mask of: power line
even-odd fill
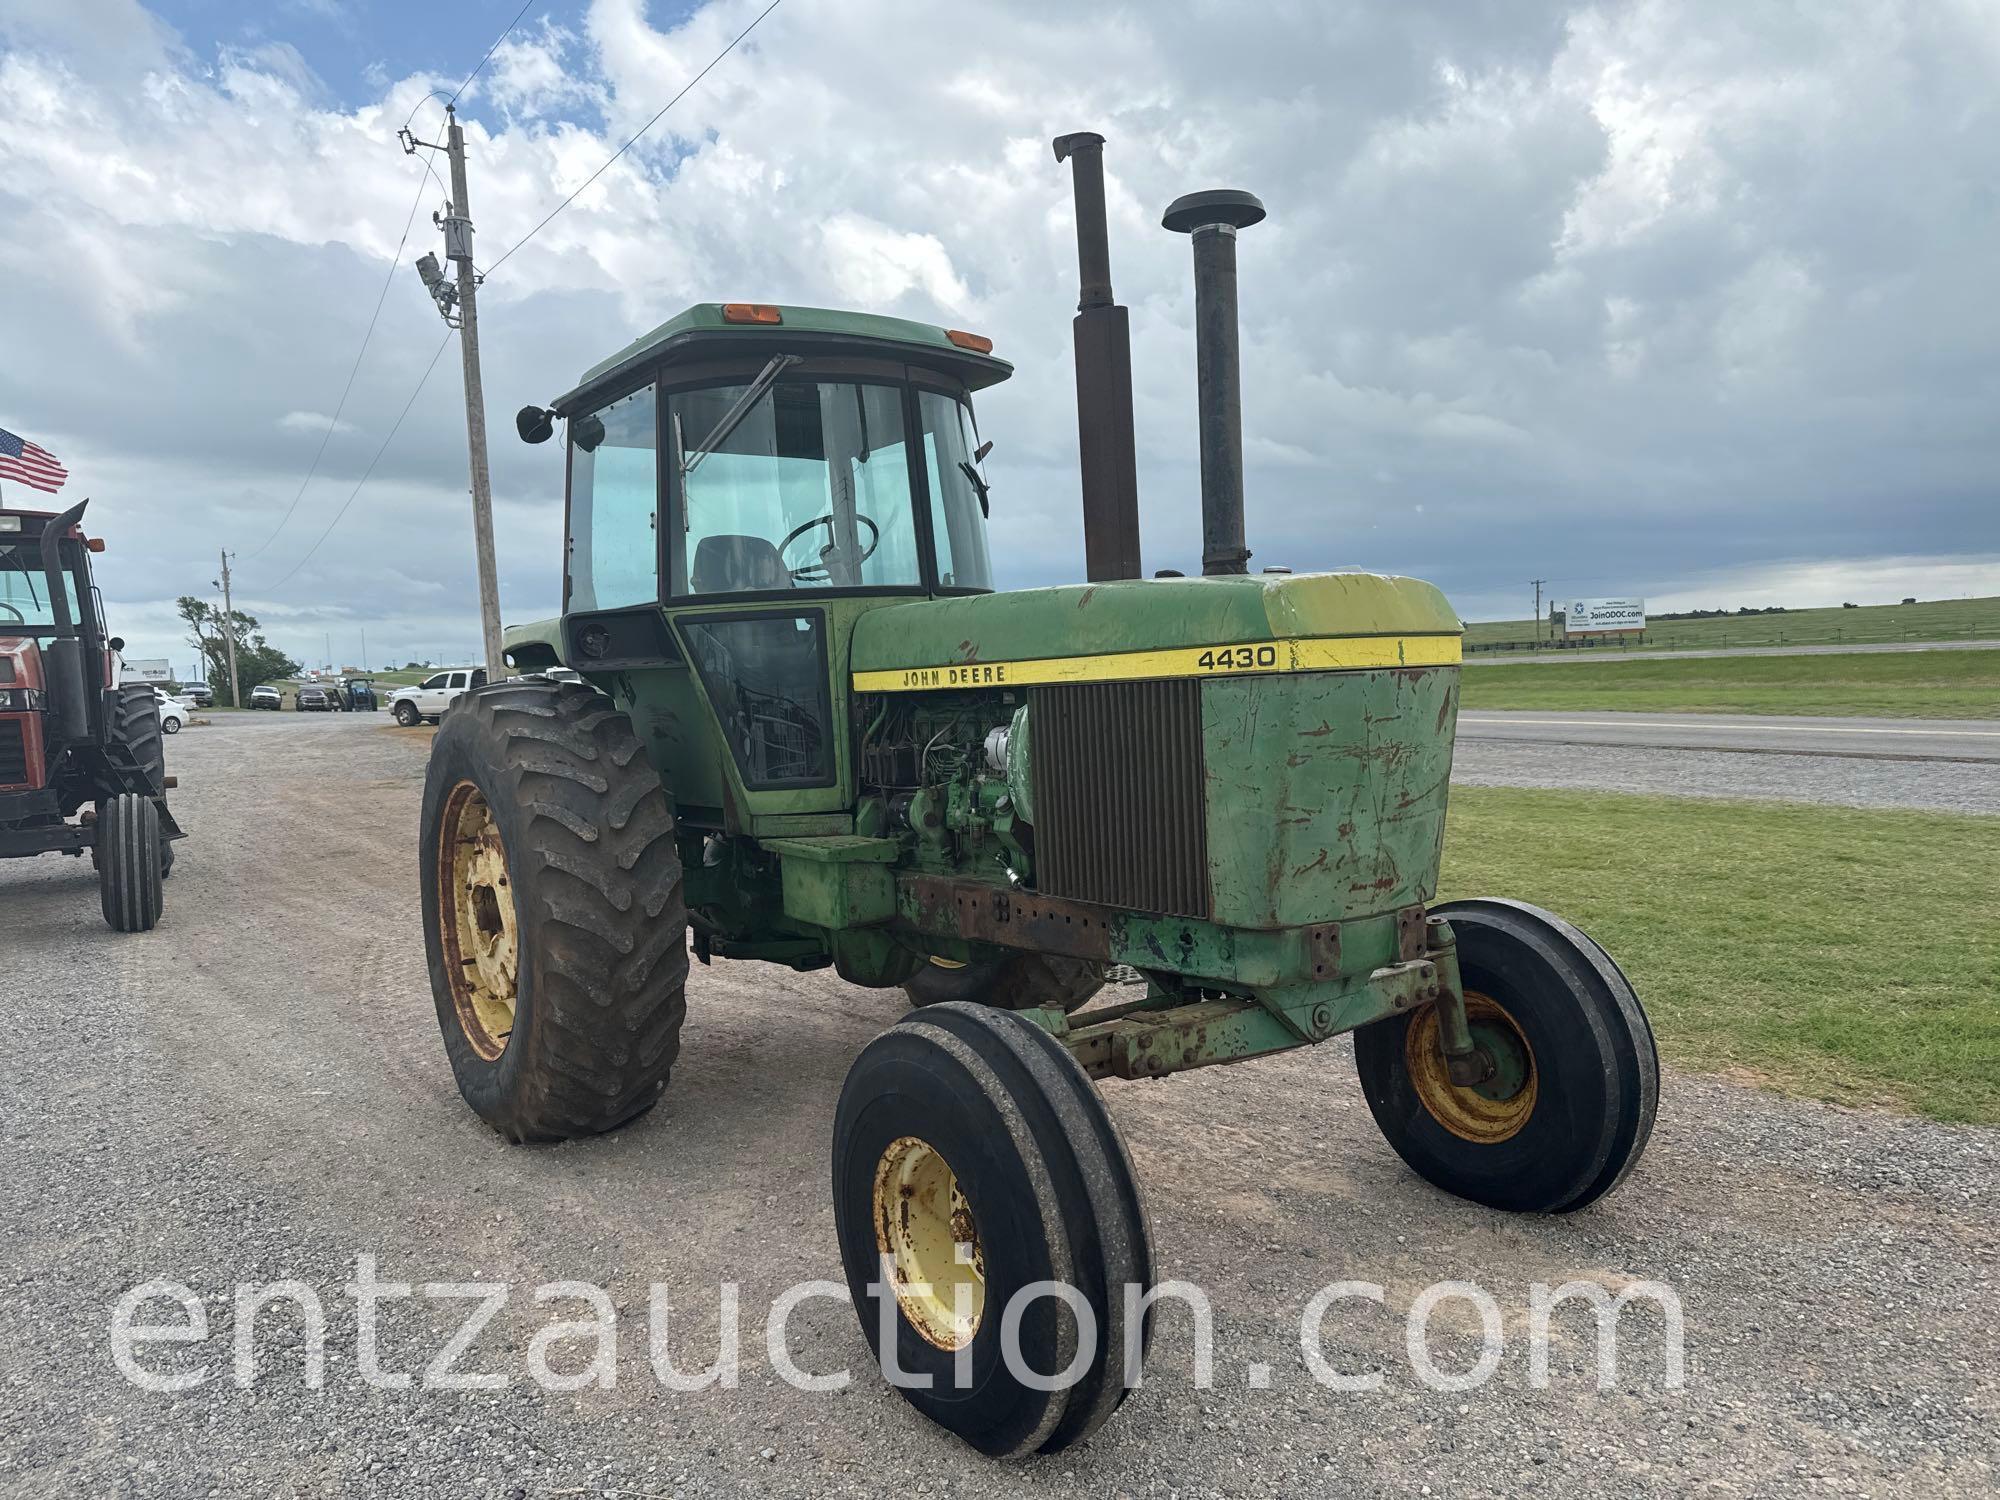
[[[553,210],[486,268],[488,276],[532,239],[626,153],[717,65],[737,47],[783,0],[770,0],[769,4],[643,126]]]
[[[638,142],[683,98],[698,84],[781,4],[783,0],[770,0],[769,4],[647,121],[645,125],[622,145],[576,189],[487,268],[488,275],[532,239]],[[298,573],[329,536],[365,485],[407,416],[450,340],[450,331],[446,332],[445,338],[439,345],[405,405],[353,489],[313,545],[292,569],[267,588],[276,590]],[[493,44],[479,64],[460,86],[460,92],[471,83],[500,45],[512,31],[526,11],[528,4],[524,4],[510,25]],[[406,242],[410,225],[414,220],[416,206],[421,202],[423,184],[420,180],[418,197],[404,231],[404,242]],[[399,265],[403,242],[399,242],[396,258],[390,269],[390,280]],[[386,280],[375,311],[378,316],[383,301],[386,297],[388,281]],[[375,319],[371,318],[369,331],[372,336]],[[351,371],[348,384],[351,390],[354,375]],[[355,370],[359,367],[361,355],[357,355]],[[330,422],[327,437],[331,436],[333,426]],[[326,443],[324,438],[320,449],[323,454]],[[296,497],[292,505],[295,510],[298,502]],[[368,344],[364,338],[363,353]],[[305,491],[302,484],[300,495]],[[339,420],[337,409],[335,421]],[[458,96],[454,93],[452,101]],[[344,405],[345,391],[342,400]]]
[[[497,50],[518,25],[533,0],[526,0],[506,29],[490,46],[472,71],[452,94],[447,102],[447,107],[455,104],[456,100],[480,73]]]
[[[424,195],[425,183],[420,176],[417,191],[368,324],[338,402],[307,473],[281,521],[267,539],[248,555],[253,561],[277,539],[295,513],[320,464],[351,393],[393,280]],[[493,42],[471,72],[448,97],[435,87],[415,102],[404,124],[406,130],[417,112],[431,99],[444,98],[448,110],[480,73],[517,26],[534,0],[525,0],[509,24]],[[422,158],[425,176],[445,187],[428,158]]]
[[[349,495],[318,538],[294,567],[274,583],[268,586],[268,590],[275,590],[294,577],[328,537],[365,485],[411,410],[451,337],[449,330],[431,358],[410,396]]]
[[[306,475],[285,514],[273,532],[247,557],[254,561],[277,539],[295,513],[321,462],[350,395],[379,318],[424,194],[425,182],[421,175],[418,179],[418,189],[367,327],[338,402]]]

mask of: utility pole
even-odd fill
[[[238,681],[233,604],[232,600],[229,555],[226,549],[221,549],[221,581],[224,597],[223,633],[226,645],[230,683],[231,705],[238,708],[242,706]]]
[[[418,271],[449,325],[460,331],[477,570],[479,583],[483,647],[489,680],[497,681],[504,675],[483,393],[477,329],[476,289],[480,279],[474,265],[463,131],[448,104],[446,146],[418,141],[406,130],[400,134],[407,154],[420,147],[447,152],[453,198],[437,221],[445,234],[446,258],[456,264],[456,287],[446,282],[432,253],[419,259]]]
[[[361,669],[364,675],[369,671],[368,662],[368,654],[366,644],[365,626],[360,630],[361,642]]]
[[[1540,640],[1545,634],[1545,624],[1542,618],[1541,604],[1543,584],[1548,580],[1538,578],[1532,581],[1535,591],[1535,619],[1536,639]]]

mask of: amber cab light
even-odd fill
[[[723,305],[722,318],[726,323],[779,325],[783,322],[779,307],[768,304],[742,303],[731,303]]]
[[[954,345],[982,354],[990,353],[993,348],[993,341],[987,337],[961,330],[946,330],[946,336]]]
[[[106,549],[105,539],[101,537],[92,537],[87,539],[86,546],[90,553],[103,553]]]

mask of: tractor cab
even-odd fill
[[[586,673],[647,671],[681,712],[662,710],[656,732],[683,737],[701,717],[688,697],[698,676],[731,758],[705,757],[688,800],[720,822],[728,805],[781,815],[849,806],[845,740],[834,732],[852,622],[882,603],[989,592],[994,585],[987,537],[988,493],[971,395],[1012,373],[982,336],[885,317],[763,304],[707,304],[690,309],[601,364],[549,409],[526,408],[517,420],[523,437],[539,442],[565,417],[568,444],[564,616],[530,642],[510,634],[508,659],[525,670],[566,662]]]
[[[80,737],[103,729],[98,692],[55,693],[52,677],[101,690],[115,685],[116,653],[123,643],[104,634],[102,602],[92,579],[89,558],[104,545],[65,517],[34,511],[0,511],[0,801],[10,791],[43,785],[42,756],[64,737]],[[57,724],[45,724],[41,712],[29,717],[31,707],[59,709]]]

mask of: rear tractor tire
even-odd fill
[[[96,824],[96,852],[102,912],[107,923],[118,932],[142,932],[154,929],[163,911],[163,845],[157,809],[151,798],[129,793],[120,793],[99,803]]]
[[[1088,1438],[1110,1417],[1135,1381],[1149,1330],[1137,1299],[1154,1281],[1150,1231],[1130,1159],[1093,1085],[1068,1051],[1026,1019],[982,1005],[945,1002],[916,1010],[864,1049],[848,1074],[836,1109],[832,1163],[836,1230],[849,1287],[865,1338],[915,1409],[989,1456],[1058,1452]]]
[[[995,961],[960,964],[933,957],[919,973],[902,987],[916,1006],[958,1002],[1015,1010],[1042,1007],[1070,1013],[1087,1003],[1106,983],[1104,967],[1087,961],[1054,955],[1023,952]]]
[[[433,743],[422,802],[420,856],[422,912],[431,985],[444,1043],[460,1092],[479,1117],[516,1142],[555,1140],[609,1131],[652,1107],[664,1089],[679,1046],[688,963],[682,877],[668,797],[628,719],[595,690],[560,683],[509,681],[466,693]]]
[[[1521,902],[1470,899],[1431,908],[1453,929],[1472,1037],[1498,1065],[1493,1079],[1474,1087],[1459,1087],[1448,1078],[1433,1005],[1367,1026],[1355,1033],[1355,1059],[1368,1106],[1391,1146],[1416,1173],[1448,1192],[1497,1209],[1551,1214],[1581,1209],[1620,1185],[1641,1156],[1654,1122],[1659,1081],[1657,1052],[1647,1018],[1628,980],[1600,946],[1562,918]]]

